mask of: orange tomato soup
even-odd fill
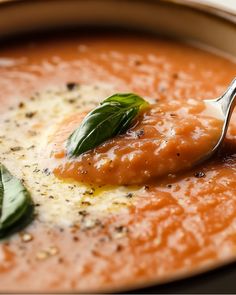
[[[118,92],[133,92],[153,99],[153,107],[138,118],[138,123],[125,134],[104,144],[95,151],[88,153],[82,161],[65,163],[62,146],[67,136],[84,116],[75,111],[75,117],[68,119],[70,123],[67,129],[65,123],[56,145],[57,156],[55,172],[61,177],[71,178],[87,182],[93,179],[98,185],[111,184],[138,184],[140,189],[135,195],[128,194],[127,198],[134,199],[126,209],[113,211],[100,218],[91,226],[85,226],[89,213],[84,209],[81,213],[81,223],[71,226],[54,226],[35,220],[28,228],[0,242],[0,291],[30,292],[55,291],[65,292],[70,291],[89,292],[101,290],[113,290],[150,282],[159,282],[173,278],[181,274],[189,274],[236,258],[236,117],[234,113],[226,139],[220,152],[208,161],[198,166],[191,167],[201,154],[210,149],[219,133],[220,121],[204,116],[202,99],[214,98],[222,94],[236,73],[236,64],[232,61],[210,52],[177,42],[157,39],[153,37],[117,34],[108,35],[85,36],[81,34],[33,40],[23,40],[18,43],[6,45],[0,49],[0,112],[5,113],[12,104],[25,101],[37,92],[71,82],[92,85],[96,82],[105,82],[113,86]],[[92,162],[92,168],[98,160],[93,153],[107,155],[115,147],[115,167],[103,166],[96,170],[88,167],[88,162]],[[155,151],[160,148],[159,143],[155,143],[156,136],[165,137],[171,130],[181,136],[168,139],[168,148],[157,158]],[[173,149],[177,139],[186,139],[186,144]],[[90,169],[88,174],[74,174],[80,167]],[[190,98],[198,102],[193,105],[186,104]],[[73,171],[66,165],[77,165]],[[189,168],[184,172],[179,172],[183,168]],[[138,144],[140,155],[136,153]],[[127,162],[132,155],[133,161]],[[125,161],[119,161],[121,155]],[[107,170],[113,169],[110,175]]]

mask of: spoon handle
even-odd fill
[[[236,103],[236,79],[234,79],[226,91],[221,97],[217,99],[217,102],[220,103],[222,112],[227,120],[227,122],[230,118]]]

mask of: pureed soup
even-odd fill
[[[180,43],[143,36],[116,34],[110,35],[99,35],[86,37],[81,34],[24,41],[4,46],[0,52],[0,98],[1,102],[0,133],[0,161],[28,190],[34,204],[34,219],[29,226],[0,241],[0,291],[93,291],[126,287],[153,281],[157,282],[217,265],[236,256],[236,179],[234,150],[236,150],[236,118],[233,114],[226,140],[220,152],[211,159],[197,167],[194,162],[217,142],[222,122],[204,113],[204,99],[214,98],[222,94],[236,73],[236,66],[234,62],[209,52]],[[151,105],[140,114],[131,128],[78,158],[68,159],[65,148],[65,142],[73,130],[78,127],[85,116],[103,100],[113,93],[134,92],[148,100]]]

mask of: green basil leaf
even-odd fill
[[[0,237],[4,237],[20,228],[25,225],[28,221],[32,219],[33,209],[33,204],[29,193],[23,185],[20,180],[14,177],[6,168],[6,167],[0,164]]]
[[[89,113],[84,119],[81,124],[70,136],[67,142],[67,153],[69,157],[76,157],[96,147],[114,136],[124,133],[132,124],[139,112],[148,106],[148,103],[141,97],[135,94],[129,93],[125,94],[116,94],[111,96],[106,99],[96,108]]]

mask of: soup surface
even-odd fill
[[[236,73],[236,63],[211,53],[184,44],[143,36],[117,34],[84,36],[80,34],[33,40],[22,40],[18,43],[5,45],[0,51],[0,161],[16,176],[23,180],[35,203],[35,220],[25,229],[0,242],[0,291],[93,291],[126,287],[153,281],[158,282],[207,267],[212,267],[236,257],[236,117],[233,113],[228,134],[221,151],[209,161],[191,168],[194,159],[211,146],[218,135],[220,122],[203,115],[203,99],[214,98],[222,94]],[[64,140],[81,121],[85,114],[106,97],[116,92],[132,92],[148,98],[154,105],[128,133],[101,146],[100,154],[109,154],[114,145],[128,159],[128,154],[135,158],[134,166],[127,169],[126,161],[110,174],[105,171],[104,163],[91,152],[88,156],[93,165],[101,168],[90,171],[90,178],[75,173],[75,165],[86,165],[86,160],[71,164],[66,162],[63,149]],[[192,134],[190,144],[177,151],[180,155],[168,153],[156,159],[151,146],[147,166],[143,166],[142,158],[136,155],[134,146],[138,141],[142,145],[142,136],[151,143],[158,132],[164,136],[171,130],[178,134]],[[157,161],[162,161],[163,173],[158,174],[155,168]],[[148,170],[155,177],[150,181],[144,172]],[[172,145],[176,144],[177,137],[171,137]],[[188,170],[180,173],[181,164]],[[180,160],[183,151],[187,161]],[[176,170],[168,170],[174,162]],[[150,121],[155,118],[154,126]]]

